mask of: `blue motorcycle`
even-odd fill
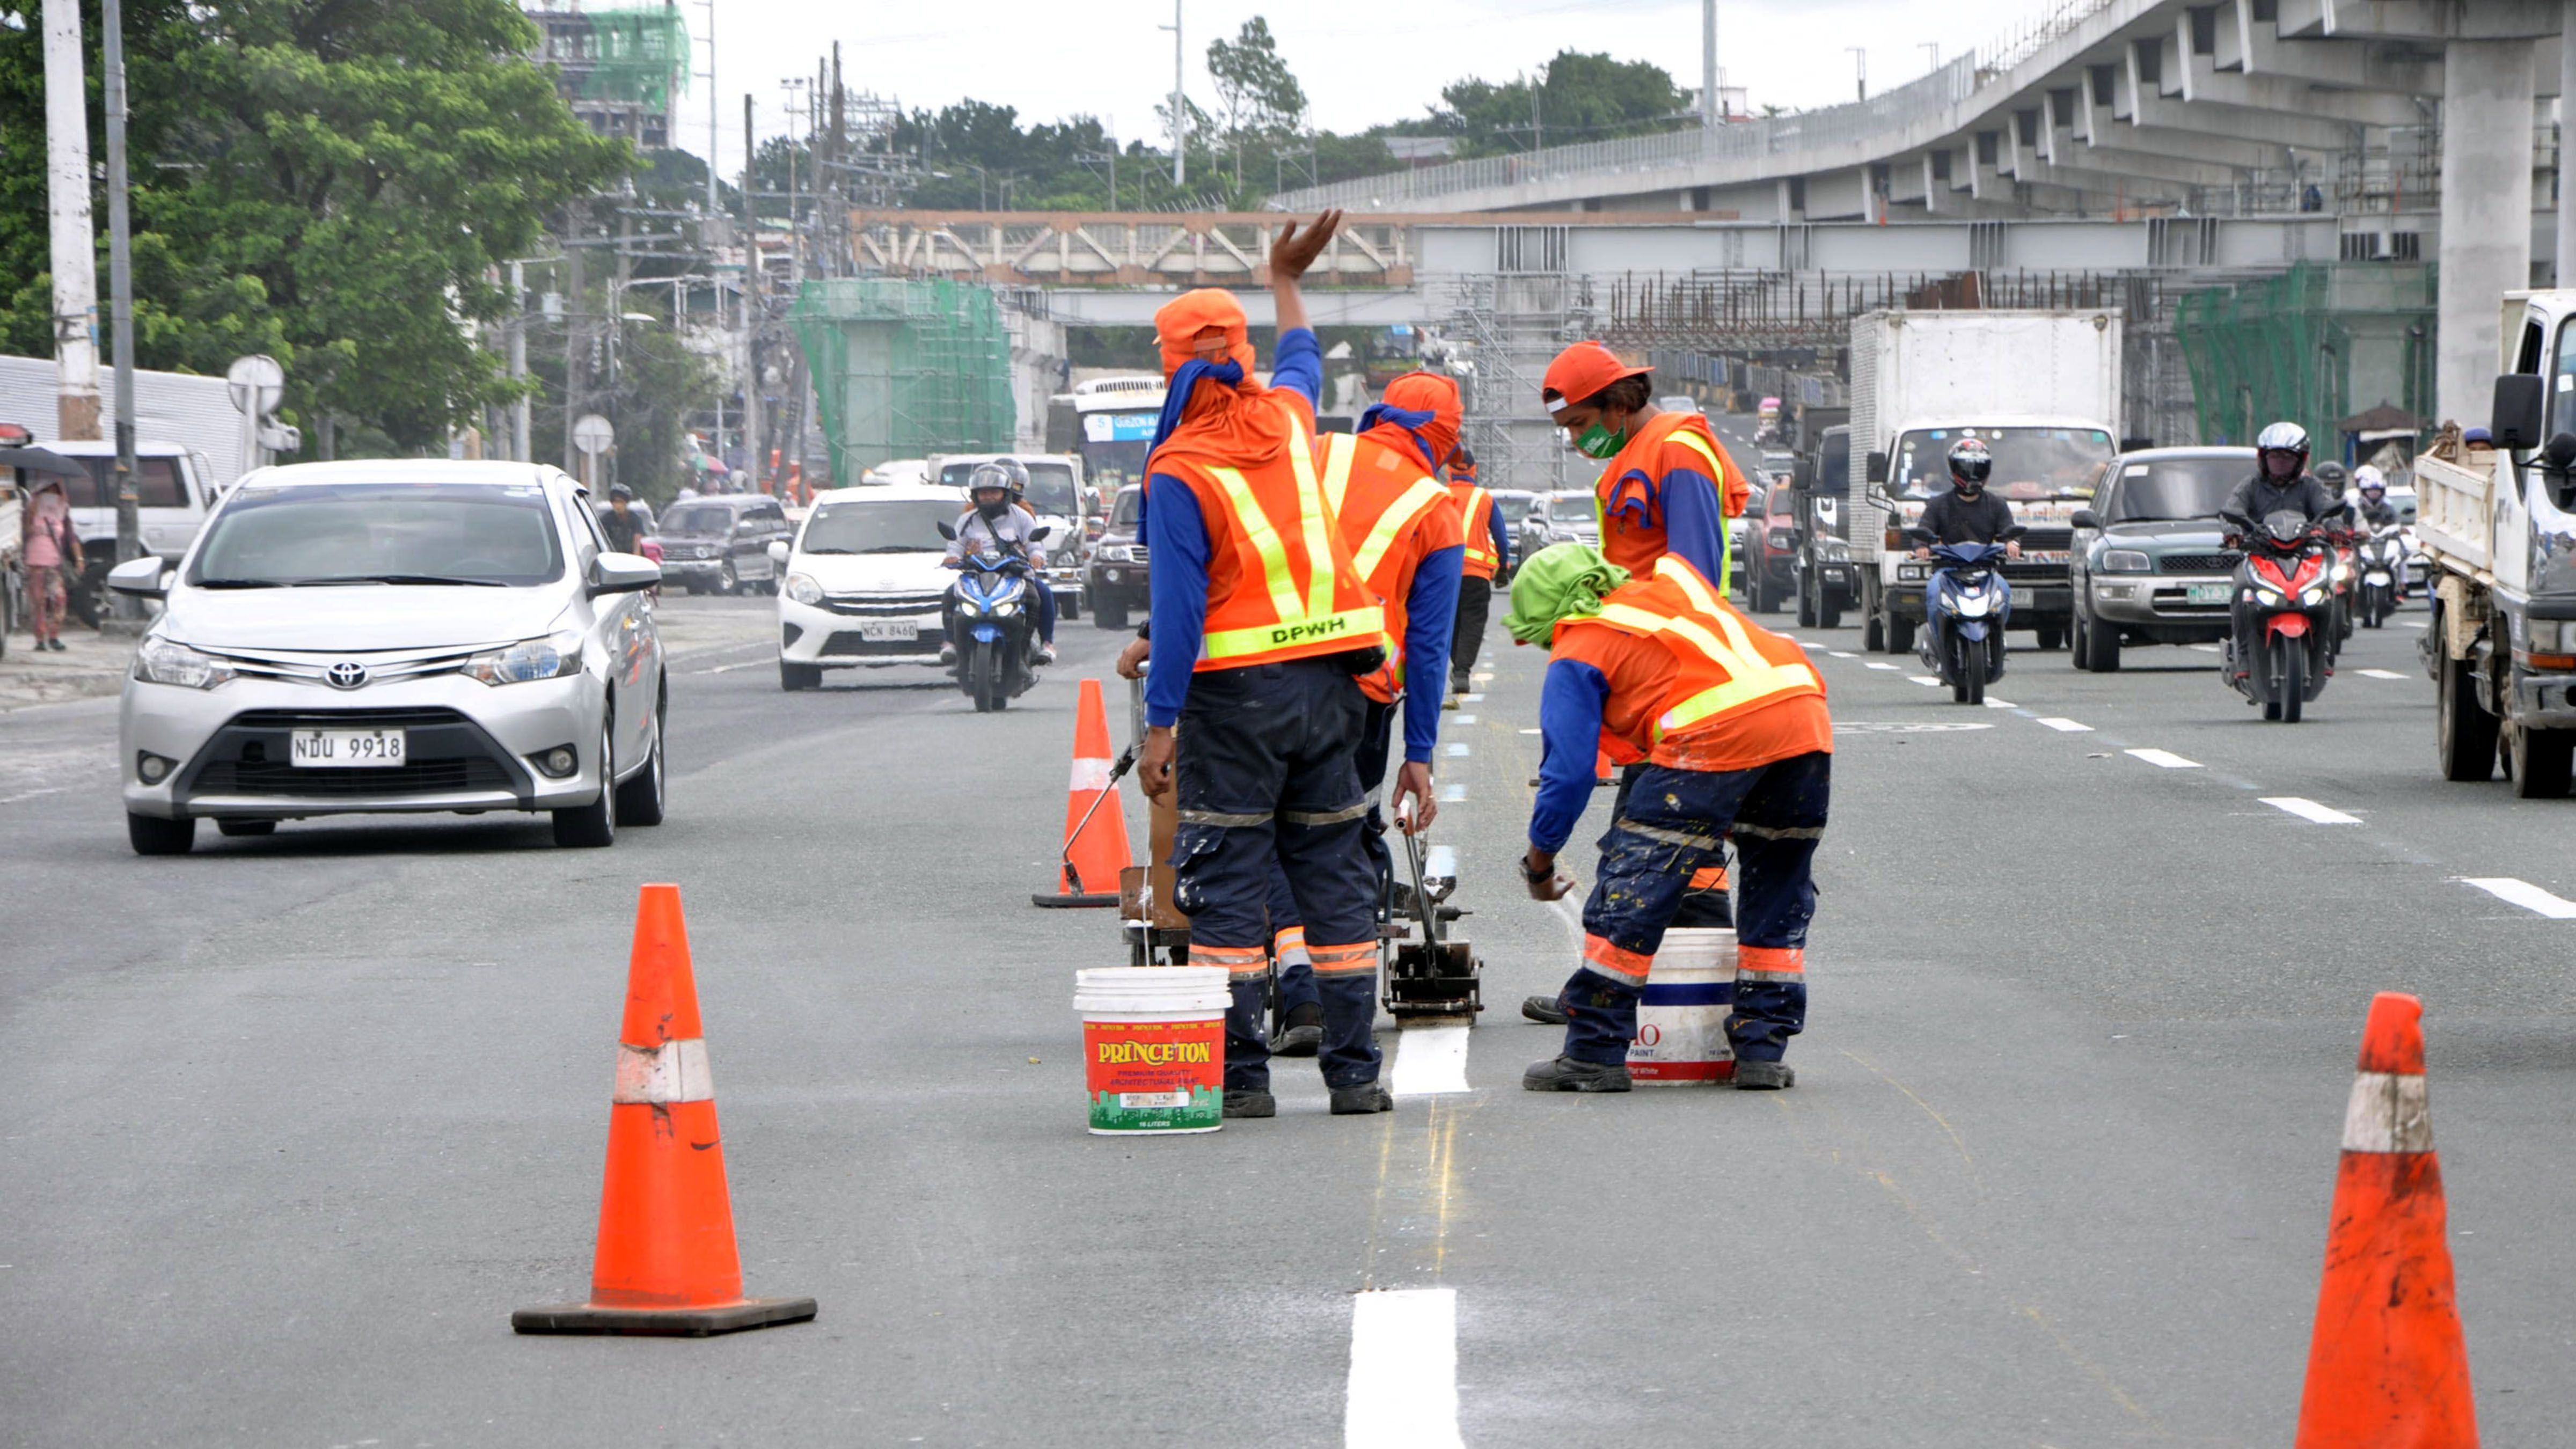
[[[1913,541],[1929,547],[1936,566],[1926,584],[1926,625],[1917,650],[1926,667],[1951,687],[1954,703],[1982,704],[1986,685],[2003,677],[2005,657],[2003,634],[2009,622],[2011,591],[1999,568],[2008,551],[2004,545],[2026,531],[2017,525],[1991,544],[1935,542],[1930,532],[1918,528],[1907,531]]]
[[[979,712],[997,712],[1036,683],[1031,645],[1036,622],[1030,589],[1045,585],[1034,581],[1032,566],[1021,552],[987,548],[963,556],[944,603],[947,638],[954,656],[956,678]],[[1030,537],[1031,543],[1042,541],[1052,530],[1041,525]],[[951,524],[939,523],[939,533],[953,541],[957,535]]]

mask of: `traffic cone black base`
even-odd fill
[[[515,1310],[510,1318],[515,1332],[529,1334],[702,1337],[811,1320],[817,1316],[817,1301],[809,1297],[752,1299],[713,1307],[673,1309],[602,1308],[584,1302]]]

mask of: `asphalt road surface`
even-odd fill
[[[34,1445],[1342,1444],[1794,1446],[2279,1445],[2294,1424],[2353,1052],[2372,991],[2421,992],[2461,1305],[2488,1442],[2552,1443],[2574,1412],[2576,1015],[2571,923],[2465,882],[2507,879],[2576,899],[2575,807],[2437,779],[2416,612],[2358,640],[2305,724],[2264,725],[2191,649],[2132,649],[2110,677],[2025,649],[1981,709],[1858,652],[1857,631],[1801,631],[1831,687],[1839,755],[1794,1091],[1532,1096],[1517,1081],[1557,1040],[1513,1005],[1561,982],[1577,956],[1572,913],[1527,901],[1513,871],[1530,798],[1539,656],[1494,634],[1483,691],[1447,719],[1440,839],[1457,847],[1489,1009],[1465,1047],[1465,1092],[1417,1093],[1451,1063],[1387,1030],[1399,1110],[1336,1122],[1307,1063],[1279,1064],[1280,1117],[1186,1139],[1087,1136],[1071,973],[1125,960],[1109,913],[1033,910],[1060,839],[1075,679],[1103,675],[1118,636],[1068,621],[1063,665],[999,717],[912,671],[783,695],[765,649],[766,601],[667,601],[741,630],[673,660],[671,819],[602,851],[554,850],[541,821],[312,822],[152,861],[128,853],[114,795],[112,700],[0,715],[1,1049],[12,1085],[0,1138],[0,1442]],[[514,1337],[510,1310],[583,1295],[636,885],[667,879],[684,889],[749,1291],[818,1297],[817,1322],[703,1342]],[[1605,798],[1566,857],[1586,879]]]

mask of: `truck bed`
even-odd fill
[[[2492,583],[2491,534],[2495,481],[2492,465],[2484,470],[2429,452],[2417,458],[2414,471],[2419,510],[2416,528],[2419,542],[2436,563],[2449,570]],[[2500,462],[2508,455],[2494,453],[2485,455]]]

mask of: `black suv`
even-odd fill
[[[1147,549],[1141,539],[1141,486],[1131,485],[1121,488],[1113,501],[1107,522],[1089,559],[1086,581],[1087,595],[1095,623],[1101,628],[1116,629],[1128,626],[1131,611],[1149,612],[1150,597]]]
[[[658,537],[663,550],[662,570],[665,581],[681,583],[691,595],[706,593],[778,592],[779,569],[768,553],[769,543],[792,541],[793,529],[776,498],[765,494],[708,495],[672,503],[660,518]]]

